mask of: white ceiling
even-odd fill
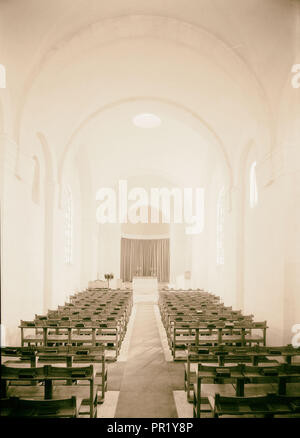
[[[11,118],[12,134],[24,149],[34,141],[37,132],[42,132],[60,166],[74,147],[89,155],[96,186],[100,175],[111,174],[109,164],[114,160],[116,176],[126,165],[130,173],[130,162],[145,172],[164,172],[171,179],[179,174],[186,156],[190,157],[182,174],[192,181],[191,175],[209,173],[214,160],[221,157],[227,165],[234,161],[238,152],[262,130],[267,132],[278,112],[282,94],[295,58],[296,13],[295,2],[291,0],[223,0],[112,0],[1,0],[0,5],[0,39],[1,61],[7,68],[7,87],[5,99],[11,103]],[[163,120],[162,126],[156,130],[138,131],[131,123],[132,114],[151,111],[157,113]]]

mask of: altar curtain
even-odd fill
[[[132,278],[136,276],[155,276],[161,282],[169,282],[170,258],[170,239],[135,239],[121,238],[121,277],[123,281],[132,281]]]

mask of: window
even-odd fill
[[[222,187],[219,193],[217,204],[217,265],[223,265],[224,263],[224,230],[225,208],[225,191],[224,187]]]
[[[71,264],[73,259],[73,207],[72,192],[70,186],[67,186],[65,192],[65,206],[64,211],[65,209],[65,263],[67,264]]]
[[[250,169],[250,207],[253,208],[254,208],[258,201],[257,181],[256,174],[256,162],[253,162]]]

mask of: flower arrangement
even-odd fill
[[[108,282],[108,290],[109,288],[109,281],[113,279],[114,277],[115,276],[111,273],[107,273],[109,274],[105,274],[104,277]]]

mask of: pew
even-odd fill
[[[275,416],[281,416],[297,414],[300,416],[300,396],[281,396],[274,394],[267,394],[266,396],[246,397],[233,397],[221,396],[218,392],[214,398],[210,398],[210,403],[212,408],[214,419],[224,415],[235,416],[244,416],[242,415],[251,416],[251,415],[258,416],[262,416],[268,418],[272,418]]]
[[[71,344],[76,345],[97,345],[104,344],[109,352],[114,352],[115,356],[111,358],[115,360],[118,356],[122,341],[124,338],[128,321],[130,316],[132,296],[131,295],[123,302],[128,305],[122,312],[121,307],[114,307],[111,312],[109,310],[104,314],[99,311],[92,311],[92,313],[86,313],[81,311],[75,312],[67,315],[58,311],[47,316],[36,315],[35,321],[21,321],[20,325],[21,333],[21,345],[50,346]],[[72,309],[76,308],[71,306]]]
[[[213,347],[208,346],[202,347],[189,346],[187,358],[187,361],[184,365],[184,387],[187,394],[187,400],[192,403],[193,397],[191,393],[194,383],[196,383],[196,377],[198,364],[212,364],[221,367],[227,365],[225,364],[231,365],[243,363],[249,363],[253,362],[252,347],[231,347],[224,345]],[[262,365],[270,367],[279,364],[272,356],[271,360],[267,355],[268,351],[266,351],[264,355],[260,354],[256,362]]]
[[[291,364],[277,364],[270,366],[263,365],[259,366],[240,364],[235,367],[230,366],[218,367],[198,364],[196,379],[194,386],[193,401],[193,416],[199,419],[201,412],[210,412],[209,403],[209,399],[201,397],[201,387],[202,383],[235,383],[236,396],[239,397],[237,400],[245,399],[245,389],[248,384],[264,384],[268,389],[268,385],[276,383],[277,387],[277,396],[286,396],[286,387],[287,383],[300,383],[300,365],[290,365]]]
[[[5,365],[1,365],[1,399],[6,400],[7,396],[43,398],[49,400],[57,396],[61,399],[67,394],[76,396],[80,401],[80,415],[88,415],[95,418],[97,411],[97,403],[103,403],[107,389],[107,361],[117,359],[125,335],[133,304],[132,290],[85,290],[71,296],[69,301],[44,315],[36,314],[33,321],[21,320],[19,327],[21,332],[21,347],[1,347],[1,360]],[[90,395],[86,396],[84,386],[89,385]],[[91,367],[89,371],[84,371],[84,366]]]
[[[36,400],[22,399],[17,397],[13,397],[6,399],[0,399],[0,410],[1,416],[18,417],[30,417],[53,418],[76,418],[78,415],[78,405],[76,397],[72,397],[67,399],[51,400]]]
[[[189,345],[203,345],[207,344],[216,345],[223,343],[230,345],[266,345],[266,335],[267,325],[266,321],[258,322],[253,322],[253,315],[242,315],[241,311],[232,309],[232,308],[221,303],[219,298],[207,292],[196,290],[198,291],[172,292],[161,291],[159,298],[159,307],[163,324],[167,334],[168,342],[172,352],[174,360],[186,359],[184,354],[177,355],[176,351],[181,352],[185,352]]]
[[[37,352],[38,362],[50,364],[54,363],[65,362],[67,367],[76,366],[83,364],[94,364],[96,375],[95,373],[97,387],[101,389],[97,399],[98,403],[103,403],[107,389],[107,370],[105,354],[105,346],[99,346],[92,347],[88,346],[78,347],[70,346],[64,347],[38,347]]]
[[[200,418],[200,412],[210,412],[211,410],[208,398],[203,398],[201,395],[201,387],[202,383],[216,383],[214,384],[234,383],[236,386],[236,395],[241,397],[244,393],[244,386],[243,365],[241,364],[225,367],[214,366],[198,364],[196,383],[194,385],[193,408],[193,414],[194,418]]]
[[[215,345],[225,344],[232,345],[234,344],[243,346],[254,343],[266,345],[266,323],[259,323],[255,322],[247,323],[230,323],[230,326],[227,322],[209,323],[188,323],[176,322],[173,327],[173,333],[171,345],[172,353],[174,360],[178,359],[176,354],[177,350],[184,351],[191,345],[197,346],[210,344]],[[252,331],[258,329],[262,331],[262,335],[253,334]],[[180,356],[179,360],[185,358],[184,356]]]
[[[77,382],[77,385],[64,387],[64,393],[68,392],[72,395],[80,393],[80,386],[86,381],[89,386],[89,397],[85,398],[81,397],[80,415],[88,415],[92,418],[97,417],[97,392],[95,389],[95,372],[92,365],[85,367],[73,367],[69,368],[63,367],[57,367],[50,365],[46,365],[42,367],[32,368],[26,368],[8,367],[5,365],[1,365],[1,398],[6,399],[9,392],[14,392],[14,395],[19,394],[24,394],[24,389],[16,387],[13,388],[9,386],[9,382],[24,380],[30,381],[43,382],[44,386],[44,399],[49,400],[53,399],[53,393],[56,392],[54,385],[58,386],[71,380]],[[41,396],[40,387],[35,387],[33,393],[37,398]],[[88,410],[84,410],[87,405]],[[81,382],[79,386],[78,382]]]
[[[300,383],[300,365],[281,364],[276,366],[271,367],[257,366],[245,366],[243,372],[245,379],[245,384],[249,383],[253,384],[258,383],[276,383],[278,388],[278,394],[282,395],[286,394],[286,387],[287,383]]]
[[[0,350],[1,363],[3,364],[7,362],[12,362],[10,363],[23,361],[24,362],[29,362],[31,367],[33,367],[33,368],[37,366],[37,357],[36,350],[30,349],[32,348],[22,347],[1,347]],[[17,359],[17,361],[15,360],[13,361],[12,359]]]

